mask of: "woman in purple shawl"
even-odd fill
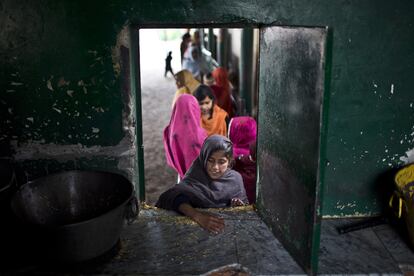
[[[199,155],[201,147],[207,135],[206,131],[201,126],[201,111],[197,99],[193,96],[188,94],[184,94],[179,96],[174,105],[169,125],[164,130],[164,135],[163,139],[166,156],[167,164],[176,170],[181,180],[189,168],[194,160]]]
[[[206,139],[203,145],[199,156],[194,161],[191,167],[187,172],[181,182],[163,193],[156,204],[157,207],[169,210],[174,210],[191,218],[202,227],[210,232],[217,233],[224,229],[224,220],[211,214],[197,210],[196,208],[220,208],[230,206],[237,206],[247,204],[248,202],[241,175],[230,168],[233,161],[233,150],[231,141],[226,137],[218,135],[212,135]]]

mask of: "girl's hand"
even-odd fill
[[[197,211],[197,213],[193,218],[201,227],[212,233],[217,234],[218,234],[223,231],[225,226],[223,218],[215,216],[211,214],[203,212]]]
[[[244,206],[245,205],[243,201],[238,198],[235,198],[231,199],[231,207],[242,206]]]
[[[208,231],[212,233],[217,234],[223,231],[225,226],[223,218],[204,212],[198,210],[194,208],[189,204],[188,203],[184,203],[178,206],[178,208],[180,212],[189,217],[197,223],[203,228]]]

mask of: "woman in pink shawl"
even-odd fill
[[[257,128],[256,121],[251,117],[244,116],[240,117],[235,117],[230,121],[229,130],[229,138],[233,144],[233,150],[235,161],[234,169],[241,174],[248,199],[251,204],[255,203],[256,199],[256,144]]]
[[[251,117],[247,116],[236,117],[232,118],[229,125],[229,129],[228,136],[230,140],[231,140],[233,144],[234,156],[236,158],[241,155],[250,155],[249,147],[252,142],[256,140],[257,132],[257,125],[255,119]]]
[[[169,125],[164,130],[164,147],[166,155],[167,164],[176,170],[179,176],[181,180],[188,169],[189,169],[194,159],[196,159],[200,152],[201,147],[207,135],[206,131],[201,126],[201,111],[197,99],[193,96],[188,94],[184,94],[179,96],[173,108]]]

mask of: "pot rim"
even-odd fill
[[[27,182],[19,187],[17,192],[13,196],[14,199],[15,195],[22,190],[26,184],[29,184],[34,182],[37,180],[49,177],[50,176],[70,173],[74,172],[81,173],[94,173],[99,172],[97,173],[114,174],[123,177],[130,183],[130,195],[122,202],[106,212],[92,218],[77,222],[73,223],[59,225],[45,224],[41,224],[28,222],[19,216],[14,210],[11,205],[13,212],[21,221],[27,225],[44,229],[59,229],[65,227],[65,228],[78,226],[84,224],[90,223],[92,221],[107,215],[116,211],[123,206],[129,203],[135,196],[135,189],[134,187],[127,178],[120,174],[115,173],[106,171],[88,170],[71,170],[65,171],[55,173],[35,179]],[[13,198],[9,204],[12,205]],[[125,218],[125,215],[122,216]]]
[[[39,224],[35,223],[25,222],[25,224],[34,227],[45,229],[57,229],[62,228],[75,227],[84,224],[90,223],[90,222],[102,217],[106,216],[113,212],[118,211],[118,209],[125,205],[134,198],[134,195],[132,190],[132,194],[125,201],[106,212],[102,214],[89,219],[74,223],[59,225],[43,224]],[[24,220],[19,217],[19,219]],[[17,213],[16,216],[18,216]]]

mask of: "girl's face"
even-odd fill
[[[221,177],[228,169],[230,164],[229,159],[225,156],[225,152],[221,150],[215,152],[211,154],[207,161],[207,172],[211,179],[217,179]]]
[[[213,102],[211,98],[207,96],[203,99],[205,100],[199,101],[199,103],[202,115],[209,115],[211,110],[213,106]]]

